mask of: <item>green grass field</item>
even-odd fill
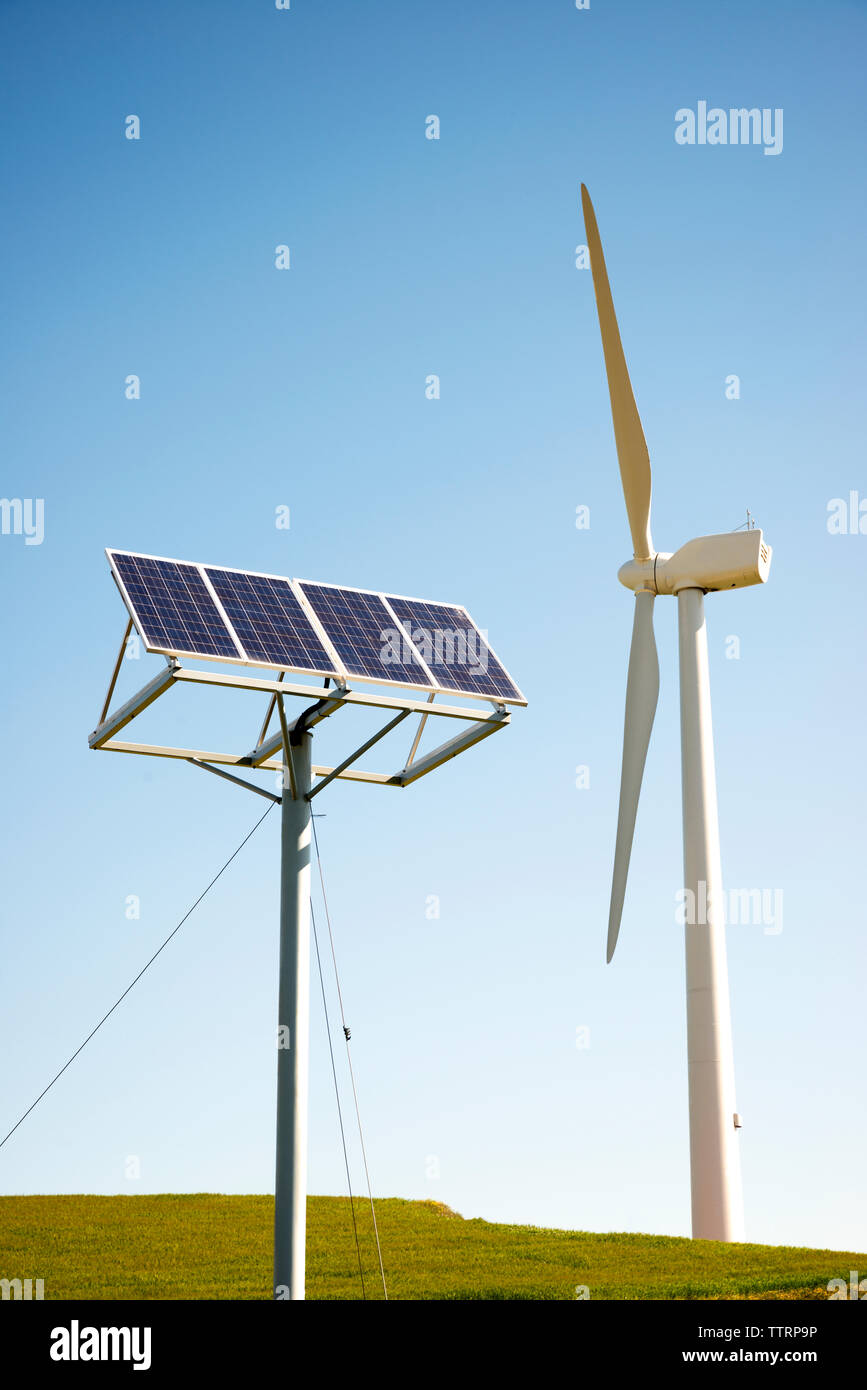
[[[827,1281],[867,1267],[867,1254],[745,1244],[739,1245],[635,1234],[600,1234],[495,1224],[479,1219],[465,1220],[439,1203],[383,1199],[375,1203],[390,1299],[408,1300],[575,1300],[577,1285],[588,1286],[590,1299],[828,1299]],[[45,1299],[269,1299],[271,1294],[272,1197],[195,1194],[146,1196],[46,1196],[0,1197],[0,1278],[43,1278]],[[319,1300],[350,1300],[362,1297],[348,1198],[311,1197],[308,1202],[307,1297]],[[357,1198],[355,1204],[368,1299],[382,1298],[369,1205]]]

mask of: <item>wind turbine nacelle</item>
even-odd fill
[[[759,528],[702,537],[690,541],[672,554],[659,553],[650,560],[627,562],[618,572],[619,579],[627,588],[666,595],[678,593],[680,589],[697,588],[705,592],[745,587],[766,582],[769,573],[772,551],[763,539],[763,533]]]

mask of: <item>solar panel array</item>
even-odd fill
[[[464,609],[457,606],[254,573],[200,565],[110,550],[107,554],[124,599],[147,649],[169,655],[203,657],[345,679],[350,678],[524,704],[525,699]]]

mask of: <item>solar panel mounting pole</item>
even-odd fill
[[[282,805],[275,1210],[273,1298],[304,1300],[305,1266],[309,1073],[311,800],[336,779],[405,788],[509,724],[507,705],[527,702],[464,607],[440,603],[111,549],[105,553],[128,614],[127,628],[96,730],[88,738],[90,748],[181,760]],[[193,684],[268,693],[269,706],[254,749],[247,755],[131,741],[116,736],[170,689]],[[391,715],[387,722],[334,766],[311,766],[311,730],[339,710],[353,706],[362,710],[382,709]],[[108,710],[121,669],[126,637],[135,627],[147,652],[163,655],[168,667],[115,710]],[[358,768],[359,759],[413,713],[423,717],[406,762],[391,774]],[[424,723],[461,720],[465,730],[417,756]],[[181,658],[278,670],[277,680],[181,666]],[[269,772],[282,765],[282,798],[229,769]],[[409,633],[433,631],[433,670]],[[314,701],[289,726],[283,700],[292,696]],[[392,659],[392,636],[402,633],[400,664]],[[354,680],[388,688],[388,692],[354,690]],[[281,732],[266,736],[276,704]],[[433,703],[440,693],[474,705]],[[305,683],[284,679],[298,671]],[[325,681],[323,686],[308,683],[313,675]],[[442,638],[443,659],[437,655],[437,639]]]
[[[305,1268],[309,1064],[311,808],[308,796],[311,784],[311,734],[302,727],[291,730],[284,748],[284,767],[282,808],[278,1052],[274,1255],[274,1299],[305,1299]]]

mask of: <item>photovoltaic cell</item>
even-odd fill
[[[207,567],[205,571],[248,657],[265,666],[286,666],[296,670],[335,676],[334,665],[287,580],[252,573]]]
[[[523,696],[488,646],[484,636],[464,611],[456,606],[386,595],[386,599],[435,678],[446,689],[461,693],[524,702]]]
[[[299,581],[300,586],[349,675],[431,689],[431,684],[422,666],[395,628],[394,619],[378,594]]]
[[[238,650],[212,597],[195,565],[116,552],[108,552],[128,598],[132,615],[147,648],[171,653],[222,657],[239,660]]]

